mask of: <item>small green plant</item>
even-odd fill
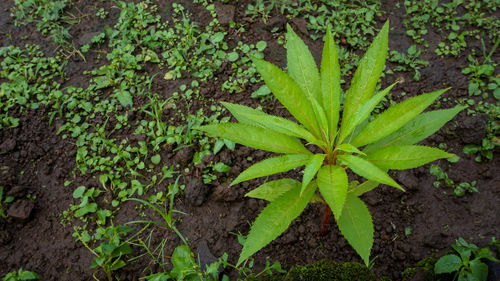
[[[428,66],[429,62],[419,58],[422,52],[422,51],[417,48],[416,45],[411,45],[408,49],[406,54],[395,51],[390,51],[389,56],[389,61],[398,64],[393,70],[396,71],[409,71],[413,70],[414,74],[413,78],[415,81],[419,81],[421,76],[419,70],[424,67]]]
[[[461,237],[456,240],[456,245],[451,246],[456,253],[457,254],[449,254],[442,257],[438,260],[434,266],[434,270],[435,274],[451,273],[455,272],[453,280],[466,281],[466,280],[485,281],[488,275],[488,266],[480,259],[489,259],[489,260],[498,262],[500,261],[493,257],[489,248],[485,248],[479,249],[476,245],[467,242]]]
[[[267,200],[271,203],[263,210],[254,223],[247,237],[238,261],[239,265],[280,235],[311,201],[325,203],[325,216],[327,223],[332,210],[338,226],[344,236],[362,258],[365,264],[369,264],[374,228],[369,210],[359,197],[382,183],[403,190],[386,172],[391,169],[411,169],[441,158],[448,158],[454,156],[436,148],[414,145],[435,132],[465,107],[460,106],[450,109],[421,113],[438,98],[446,89],[413,97],[391,107],[371,120],[370,113],[395,84],[374,95],[376,85],[382,73],[387,55],[389,26],[387,22],[369,47],[353,77],[350,88],[345,95],[342,119],[339,127],[341,91],[340,69],[336,47],[331,32],[327,31],[323,52],[320,72],[305,43],[288,27],[286,48],[288,65],[288,74],[272,64],[254,57],[253,62],[272,93],[303,126],[286,119],[244,106],[224,102],[223,104],[239,122],[207,125],[197,128],[209,134],[251,147],[285,155],[269,158],[253,165],[239,175],[232,184],[291,170],[305,165],[302,183],[292,179],[283,179],[267,182],[246,195]],[[355,181],[348,183],[347,168],[368,180],[358,185]],[[299,140],[304,139],[307,145],[317,146],[323,152],[314,154]],[[320,191],[322,198],[315,196],[316,188]]]
[[[0,186],[0,217],[5,218],[9,217],[8,216],[4,209],[3,204],[4,203],[11,203],[14,199],[15,198],[11,196],[7,196],[4,200],[3,197],[3,186]]]
[[[453,194],[458,197],[462,197],[467,193],[471,193],[478,192],[476,185],[476,181],[469,182],[461,182],[457,185],[454,180],[450,178],[446,172],[442,168],[434,164],[430,166],[430,174],[436,177],[438,179],[432,184],[437,188],[441,186],[441,181],[444,181],[445,185],[453,189]]]
[[[134,229],[132,227],[119,225],[121,226],[110,226],[106,228],[98,228],[93,238],[98,241],[102,241],[100,245],[93,250],[87,243],[87,238],[79,234],[75,228],[75,233],[79,240],[83,243],[86,248],[92,252],[95,256],[94,260],[90,266],[91,269],[96,268],[100,268],[94,273],[94,277],[97,272],[101,270],[106,274],[108,281],[113,281],[113,272],[125,266],[126,264],[125,259],[125,255],[131,254],[132,250],[128,242],[135,237],[138,233],[127,240],[123,242],[122,238]]]
[[[18,271],[14,271],[9,273],[2,278],[2,281],[13,281],[30,280],[34,280],[39,279],[39,276],[35,273],[30,271],[24,270],[21,267]]]

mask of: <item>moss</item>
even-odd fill
[[[436,264],[437,260],[435,257],[431,256],[422,260],[417,263],[417,267],[424,268],[422,269],[429,270],[433,270],[434,268],[435,262]]]
[[[417,270],[417,268],[415,267],[411,268],[408,268],[403,271],[402,276],[403,281],[411,280],[415,274]]]

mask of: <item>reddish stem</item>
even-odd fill
[[[320,234],[320,236],[323,236],[327,234],[328,228],[331,216],[331,210],[329,206],[330,205],[325,204],[325,208],[322,223],[322,228]]]

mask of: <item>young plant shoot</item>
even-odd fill
[[[245,181],[291,170],[305,165],[302,183],[292,179],[283,179],[267,182],[246,195],[271,201],[256,219],[248,235],[237,264],[242,263],[285,231],[293,220],[298,217],[310,202],[322,201],[326,206],[325,211],[328,216],[332,212],[341,232],[367,265],[373,243],[374,229],[369,210],[359,197],[383,183],[401,190],[405,190],[387,174],[388,170],[411,169],[441,158],[448,158],[454,156],[439,149],[415,144],[434,133],[465,107],[460,107],[423,113],[446,89],[420,95],[406,100],[393,106],[369,121],[371,112],[395,84],[379,92],[374,93],[387,57],[389,25],[387,21],[363,57],[346,93],[342,113],[340,105],[341,96],[340,71],[337,50],[329,28],[327,32],[319,71],[309,49],[288,25],[287,38],[287,62],[288,74],[273,64],[253,57],[253,62],[267,85],[274,95],[300,124],[281,117],[270,115],[250,107],[222,102],[239,122],[207,125],[197,128],[213,136],[223,138],[250,147],[277,153],[282,155],[269,158],[253,165],[244,171],[233,181],[232,185]],[[347,169],[366,179],[363,183],[349,182]],[[313,155],[308,146],[318,146],[323,153]],[[318,189],[321,197],[315,195]]]

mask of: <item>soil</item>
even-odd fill
[[[406,193],[384,185],[363,196],[372,214],[375,227],[375,240],[371,256],[375,259],[374,272],[397,280],[401,280],[401,272],[429,255],[441,255],[459,237],[471,239],[480,246],[485,246],[493,236],[500,238],[500,156],[497,148],[491,161],[476,162],[471,155],[462,154],[462,147],[466,144],[479,142],[484,135],[484,121],[480,116],[473,119],[462,112],[423,144],[435,146],[445,141],[449,150],[462,157],[458,163],[450,165],[444,160],[438,163],[457,182],[477,181],[478,192],[458,198],[452,195],[452,189],[433,187],[435,178],[429,174],[429,165],[412,170],[395,172],[391,175],[407,189]],[[14,196],[16,203],[8,205],[9,219],[0,219],[0,277],[21,267],[38,273],[42,280],[93,280],[93,270],[88,268],[94,256],[80,243],[75,241],[72,225],[62,220],[62,212],[76,202],[72,196],[73,189],[64,185],[65,181],[70,180],[77,184],[98,184],[96,178],[75,172],[75,144],[58,136],[56,126],[48,126],[48,113],[40,109],[26,112],[21,118],[19,128],[0,130],[0,183],[6,190],[7,195]],[[194,149],[177,150],[169,148],[162,157],[169,165],[180,164],[179,170],[190,167],[181,179],[186,187],[184,194],[177,197],[174,206],[187,215],[176,214],[178,230],[189,240],[191,247],[209,260],[228,252],[230,262],[235,262],[241,250],[236,233],[248,234],[249,226],[266,204],[263,200],[244,198],[244,194],[260,184],[262,180],[249,181],[230,188],[227,182],[215,182],[206,186],[191,163]],[[301,216],[295,220],[286,232],[254,256],[258,268],[268,261],[280,261],[285,268],[306,264],[326,258],[340,262],[361,260],[340,233],[333,221],[326,236],[319,236],[324,206],[320,204],[310,204]],[[406,97],[450,86],[446,96],[451,100],[467,96],[467,78],[459,72],[467,65],[467,52],[456,58],[440,58],[430,51],[422,56],[431,64],[422,70],[421,82],[414,82],[409,73],[395,73],[406,81],[393,88],[392,93],[407,92]],[[248,24],[248,31],[241,40],[249,43],[268,39],[268,47],[265,52],[266,59],[281,67],[286,65],[285,49],[272,41],[271,29],[277,26],[282,33],[287,19],[277,14],[266,23],[250,21],[243,13],[249,1],[240,1],[235,4],[217,8],[226,22],[232,16],[236,22]],[[0,34],[1,46],[16,45],[20,46],[29,42],[40,44],[49,55],[54,46],[52,42],[38,33],[33,25],[16,28],[8,12],[14,1],[0,0],[0,30],[12,34],[12,39]],[[390,48],[403,52],[412,44],[403,27],[404,8],[395,8],[395,1],[382,1],[383,15],[377,18],[379,28],[388,17],[391,21]],[[233,152],[225,148],[219,153],[207,160],[233,163],[233,169],[224,176],[233,178],[250,165],[246,158],[252,157],[254,162],[269,157],[270,153],[237,146]],[[94,18],[84,18],[80,24],[71,27],[71,36],[81,44],[93,33],[114,22],[118,16],[118,9],[110,8],[112,4],[98,2],[97,7],[105,7],[111,14],[106,21],[98,21]],[[86,63],[74,55],[68,62],[66,70],[70,79],[66,84],[82,87],[88,83],[88,77],[82,72],[96,67],[91,56]],[[258,106],[258,101],[250,98],[251,89],[238,95],[222,92],[218,83],[204,86],[202,93],[212,98],[254,106]],[[144,275],[143,270],[148,264],[148,259],[139,259],[118,271],[119,280],[135,280]],[[157,243],[162,239],[167,238],[166,254],[170,255],[181,240],[171,230],[155,227],[152,243]],[[114,221],[115,225],[138,219],[137,204],[128,202],[117,211]],[[170,85],[160,78],[154,78],[152,91],[168,97],[175,85]],[[206,12],[188,1],[182,1],[197,20],[203,23],[207,18]],[[288,117],[276,100],[264,104],[274,114]],[[322,43],[305,39],[315,57],[319,59]],[[436,30],[425,37],[432,49],[442,38]],[[302,21],[296,20],[290,23],[302,38],[307,38]],[[71,9],[95,12],[88,1],[82,0]],[[285,174],[290,177],[300,179],[300,170]],[[389,85],[396,77],[387,75],[382,84]],[[166,190],[168,183],[162,183],[152,191]],[[469,42],[472,47],[481,51],[478,40]],[[227,75],[232,70],[227,66],[219,75]],[[190,112],[195,112],[203,104],[195,103]],[[170,5],[172,1],[153,1],[161,2],[160,7]],[[160,220],[155,214],[146,212],[148,217]],[[452,107],[454,102],[443,103],[443,107]],[[495,52],[493,60],[498,61],[499,52]]]

